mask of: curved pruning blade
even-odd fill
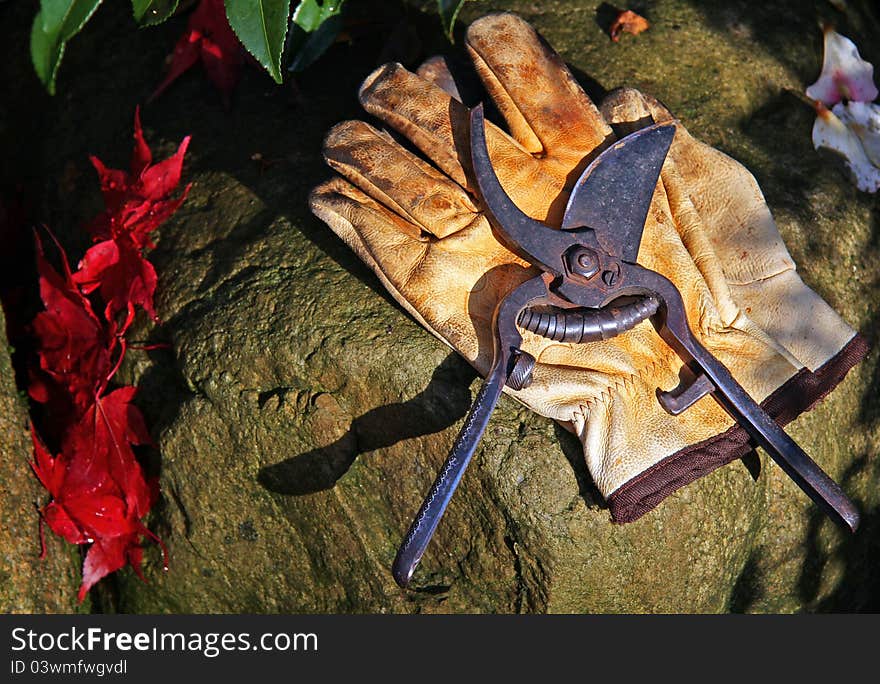
[[[497,230],[497,234],[506,247],[525,260],[555,275],[561,275],[563,271],[562,259],[567,250],[580,243],[578,238],[571,234],[551,228],[525,214],[505,192],[492,165],[487,148],[483,105],[479,104],[472,109],[470,115],[470,139],[472,162],[477,183],[487,215]]]
[[[585,169],[574,188],[568,202],[561,227],[566,230],[584,227],[592,228],[607,251],[625,261],[634,263],[637,257],[643,229],[657,181],[675,133],[675,126],[670,122],[650,126],[631,134],[616,142],[603,152]]]

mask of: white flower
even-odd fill
[[[873,66],[861,58],[855,44],[847,38],[826,27],[824,31],[824,55],[822,72],[818,80],[806,89],[807,96],[814,100],[818,115],[813,127],[812,136],[814,147],[839,157],[851,178],[860,190],[873,193],[880,189],[880,106],[870,102],[879,96],[873,80]]]
[[[868,158],[874,166],[880,167],[880,104],[852,101],[845,104],[841,102],[834,106],[832,111],[858,138]]]

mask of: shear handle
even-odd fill
[[[392,575],[399,586],[407,587],[481,439],[492,413],[513,369],[522,339],[516,325],[519,313],[527,306],[543,302],[548,294],[545,282],[539,275],[520,285],[500,301],[493,316],[493,328],[495,332],[493,364],[470,410],[450,452],[412,523],[398,552],[392,567]]]
[[[856,532],[860,519],[859,512],[840,486],[825,473],[751,396],[745,390],[734,378],[728,369],[709,352],[694,336],[688,324],[681,295],[671,281],[659,274],[634,264],[627,264],[629,280],[656,293],[664,303],[655,321],[659,334],[693,371],[701,371],[714,386],[713,397],[746,431],[755,443],[764,448],[768,454],[799,487],[838,525],[852,532]]]

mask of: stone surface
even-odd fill
[[[872,610],[880,604],[875,568],[878,557],[878,365],[874,351],[821,406],[792,425],[791,433],[855,497],[866,517],[861,533],[850,540],[831,526],[766,457],[757,478],[739,461],[685,488],[634,524],[614,526],[585,469],[577,442],[560,428],[505,398],[420,568],[413,591],[399,590],[388,573],[397,546],[451,444],[479,383],[471,369],[397,307],[368,270],[307,210],[306,195],[328,172],[320,160],[321,138],[333,123],[360,115],[356,87],[372,68],[391,58],[409,65],[445,46],[429,2],[409,6],[408,21],[390,44],[379,29],[336,46],[291,86],[279,88],[257,70],[248,70],[227,113],[207,81],[192,71],[142,112],[149,142],[167,154],[186,133],[194,135],[184,174],[194,187],[178,215],[164,227],[153,260],[160,275],[160,327],[142,325],[141,338],[171,343],[171,349],[131,353],[124,374],[141,386],[139,397],[156,440],[163,496],[150,524],[170,547],[170,571],[162,573],[157,549],[148,551],[146,585],[128,570],[115,577],[116,610],[130,612],[764,612]],[[880,297],[877,199],[860,193],[815,153],[809,141],[814,112],[799,96],[821,66],[821,38],[816,11],[793,1],[761,4],[659,0],[648,7],[649,31],[610,42],[595,2],[507,2],[467,4],[464,23],[493,8],[519,11],[559,50],[594,96],[619,85],[633,85],[657,96],[698,136],[745,163],[757,176],[803,278],[875,344]],[[116,167],[126,165],[133,107],[146,101],[183,21],[136,33],[124,8],[102,7],[87,31],[68,47],[55,100],[36,98],[44,111],[30,123],[39,132],[35,165],[44,180],[43,217],[73,245],[84,245],[76,225],[93,214],[100,201],[86,155],[94,152]],[[866,3],[850,3],[850,14],[836,23],[877,64],[877,24]],[[403,8],[387,2],[382,20],[393,25]]]
[[[31,442],[25,402],[18,394],[12,369],[9,349],[4,342],[0,349],[0,464],[0,613],[67,613],[88,607],[88,602],[78,608],[76,597],[79,581],[79,551],[46,531],[46,558],[40,559],[39,517],[36,508],[47,500],[46,492],[30,471]],[[0,309],[0,340],[6,340],[6,323]]]

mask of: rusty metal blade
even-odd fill
[[[572,191],[563,219],[562,228],[568,230],[584,227],[592,228],[606,250],[625,261],[634,263],[637,257],[643,229],[658,178],[675,133],[675,127],[671,122],[653,125],[626,136],[601,153],[584,171]]]

